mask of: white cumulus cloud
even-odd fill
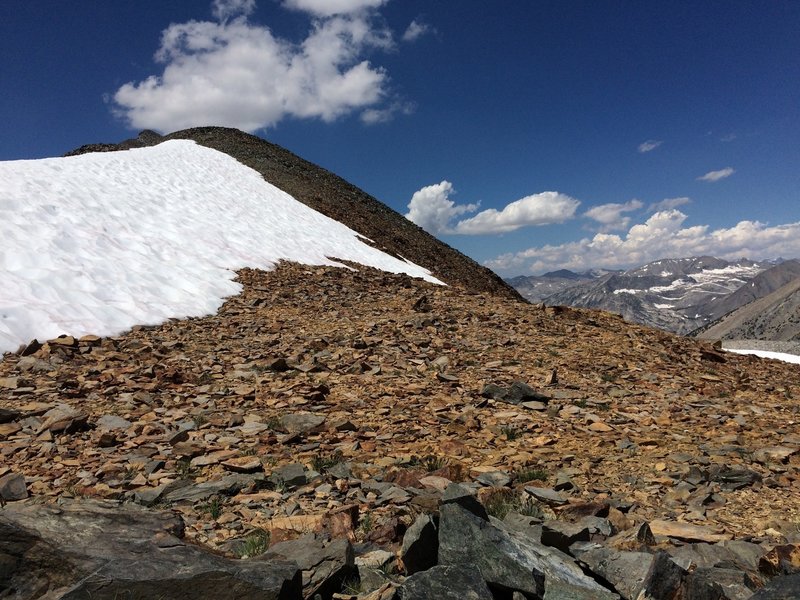
[[[414,193],[408,205],[409,212],[404,216],[432,234],[452,233],[449,223],[457,216],[474,211],[478,208],[478,204],[457,205],[449,198],[454,192],[452,183],[445,180],[437,184],[427,186]]]
[[[168,131],[199,125],[223,125],[253,131],[274,125],[285,117],[318,118],[328,122],[354,112],[390,110],[394,101],[388,89],[389,76],[384,69],[373,65],[362,57],[368,50],[393,48],[392,32],[376,24],[374,16],[360,9],[381,5],[375,0],[332,0],[328,1],[292,0],[291,5],[311,12],[318,5],[329,9],[314,20],[308,36],[299,44],[277,37],[267,27],[249,22],[248,16],[256,6],[254,0],[215,0],[211,8],[217,21],[192,21],[171,25],[162,32],[161,44],[155,55],[156,61],[164,65],[162,74],[151,76],[142,81],[125,83],[113,96],[115,112],[135,128]],[[368,123],[380,120],[366,116],[363,120]]]
[[[648,140],[638,145],[638,152],[642,153],[646,153],[651,151],[657,148],[663,144],[663,141],[659,140]]]
[[[580,201],[555,191],[548,191],[532,195],[510,203],[501,210],[491,209],[484,210],[472,217],[458,222],[454,229],[455,233],[466,234],[493,234],[510,232],[526,226],[530,226],[561,223],[573,217]]]
[[[685,226],[686,214],[674,209],[657,212],[643,223],[633,225],[624,236],[598,232],[594,237],[558,245],[545,245],[499,256],[485,263],[489,267],[509,274],[538,273],[564,268],[581,271],[592,268],[618,269],[646,263],[662,258],[710,255],[731,260],[745,256],[752,259],[774,258],[780,256],[800,256],[800,222],[772,226],[756,221],[742,221],[732,227],[712,229],[707,225]]]
[[[586,211],[583,215],[599,223],[603,232],[626,229],[629,225],[631,220],[630,216],[623,216],[623,213],[636,211],[644,206],[641,201],[634,199],[624,203],[610,203],[596,206]]]
[[[730,167],[726,167],[726,168],[719,170],[709,172],[704,175],[696,178],[701,181],[711,182],[715,182],[728,177],[732,175],[736,171]]]
[[[348,14],[365,10],[365,9],[378,8],[389,0],[284,0],[283,5],[287,8],[307,12],[317,16],[325,17],[335,15]]]

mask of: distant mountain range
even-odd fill
[[[753,339],[786,340],[796,339],[800,331],[800,264],[797,260],[755,261],[744,259],[729,261],[708,256],[674,259],[663,259],[624,271],[593,271],[576,273],[564,269],[539,276],[517,277],[506,280],[528,300],[547,304],[601,309],[621,314],[626,320],[682,334],[696,332],[709,339],[732,339],[748,337]]]

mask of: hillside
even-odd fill
[[[692,335],[701,339],[728,340],[745,339],[779,341],[777,342],[800,341],[800,276],[795,278],[774,291],[731,312]]]
[[[59,338],[0,362],[0,490],[10,499],[30,497],[36,502],[11,502],[0,514],[0,532],[11,517],[45,531],[40,502],[60,500],[71,521],[55,520],[47,528],[86,523],[92,497],[129,503],[128,524],[144,505],[161,519],[191,543],[161,533],[161,553],[204,543],[229,556],[239,556],[265,534],[277,553],[285,541],[311,531],[350,539],[359,556],[383,549],[384,583],[398,576],[393,555],[418,515],[441,510],[441,519],[453,518],[453,494],[474,493],[495,513],[521,493],[537,519],[514,517],[492,535],[560,547],[559,562],[584,589],[581,599],[618,597],[586,577],[565,552],[579,554],[571,539],[592,540],[608,540],[608,553],[636,548],[635,561],[668,560],[649,576],[664,584],[664,569],[674,569],[675,586],[701,585],[664,556],[689,566],[714,555],[727,562],[747,571],[757,587],[777,572],[757,561],[775,545],[797,539],[800,439],[791,423],[796,420],[800,373],[793,365],[718,352],[705,343],[630,324],[611,314],[586,310],[546,308],[477,295],[367,268],[357,271],[283,263],[275,272],[241,270],[242,293],[228,299],[217,314],[135,329],[118,337]],[[592,567],[622,588],[630,574],[606,572],[600,561]],[[113,599],[115,586],[92,590],[92,597]],[[237,572],[274,563],[241,561]],[[408,566],[421,550],[402,551]],[[101,513],[101,529],[113,526]],[[443,524],[439,543],[448,542]],[[706,577],[724,576],[712,568]]]
[[[458,285],[474,292],[495,294],[510,298],[522,299],[517,292],[493,272],[440,241],[384,204],[332,173],[299,157],[278,145],[235,129],[219,127],[199,127],[175,132],[162,137],[151,131],[142,132],[138,137],[118,144],[89,144],[70,152],[67,156],[90,152],[123,150],[157,144],[169,139],[190,139],[200,144],[225,153],[259,172],[266,180],[315,210],[348,226],[373,242],[379,249],[428,268],[438,278],[451,285]]]

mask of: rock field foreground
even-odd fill
[[[88,596],[66,594],[74,582],[43,574],[27,588],[19,568],[38,534],[64,540],[66,516],[49,525],[52,515],[121,511],[169,522],[169,543],[154,544],[157,552],[180,546],[188,554],[210,546],[211,571],[224,564],[273,565],[268,584],[255,597],[304,597],[417,598],[435,597],[513,598],[781,598],[769,586],[800,586],[792,574],[800,570],[800,370],[794,365],[722,352],[709,344],[626,323],[615,315],[587,310],[536,306],[379,272],[282,264],[275,272],[240,271],[243,293],[228,300],[217,315],[137,328],[119,337],[51,340],[4,357],[0,369],[0,523],[19,543],[0,547],[0,597],[104,597],[96,589]],[[525,557],[517,575],[472,553],[478,540],[512,562]],[[632,564],[617,574],[608,564],[625,559]],[[548,565],[540,569],[527,563],[534,554]],[[96,569],[95,556],[74,569]],[[302,582],[286,565],[301,564]],[[100,533],[82,543],[107,544]],[[109,516],[95,531],[112,531]],[[110,598],[125,588],[104,588]]]

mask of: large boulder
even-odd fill
[[[8,505],[0,514],[0,589],[10,598],[48,598],[108,600],[125,597],[174,599],[235,597],[241,599],[299,600],[302,596],[301,571],[294,562],[275,560],[270,562],[226,559],[182,541],[184,527],[181,518],[169,512],[149,511],[134,505],[121,506],[108,503],[83,500],[56,506],[34,505]]]
[[[439,564],[445,566],[474,565],[491,589],[508,594],[518,592],[531,598],[583,600],[609,600],[620,597],[587,576],[571,557],[554,548],[542,545],[520,533],[503,528],[499,521],[490,522],[479,517],[457,504],[444,504],[441,508],[439,530]]]

